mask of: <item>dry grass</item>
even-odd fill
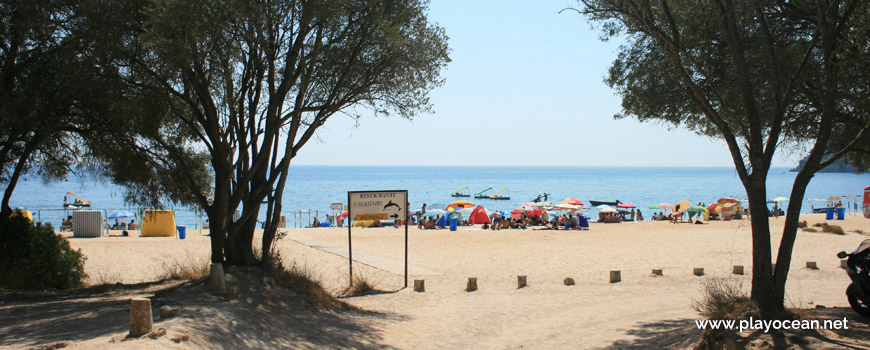
[[[209,274],[210,264],[210,260],[206,257],[196,259],[190,258],[180,261],[177,259],[163,261],[161,271],[158,275],[158,281],[177,280],[198,280],[206,278]]]
[[[803,220],[805,221],[799,221],[798,226],[798,228],[802,228],[801,229],[809,227],[807,221]]]
[[[89,276],[86,287],[91,287],[107,285],[112,285],[120,283],[122,279],[120,272],[116,271],[109,271],[109,267],[104,267],[103,269],[97,272],[90,275]]]
[[[365,274],[361,273],[357,273],[354,277],[352,285],[345,289],[342,293],[342,297],[348,297],[359,296],[376,293],[383,292],[374,288],[377,284],[376,282],[372,282]]]
[[[813,228],[805,228],[801,231],[808,232],[820,232],[817,229]]]
[[[839,235],[844,235],[846,234],[842,227],[835,225],[830,225],[826,223],[822,222],[824,223],[817,223],[813,224],[813,227],[817,227],[821,228],[821,232],[838,234]],[[808,231],[808,229],[803,230],[809,232],[819,232],[817,231]]]
[[[300,266],[294,263],[288,264],[285,263],[279,253],[275,251],[266,270],[277,283],[293,290],[308,304],[316,308],[334,311],[353,311],[358,309],[344,302],[339,300],[324,289],[322,285],[318,282],[309,268]]]
[[[742,283],[724,278],[711,278],[703,281],[701,286],[702,298],[693,302],[692,307],[707,319],[716,320],[758,318],[759,314],[758,308],[742,290]],[[700,342],[694,349],[721,349],[728,339],[740,337],[734,331],[719,329],[705,329],[702,333]]]

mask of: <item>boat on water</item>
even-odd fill
[[[619,205],[622,202],[618,200],[612,201],[613,202],[607,201],[601,201],[589,200],[590,206],[608,205],[613,206]]]
[[[70,195],[75,198],[72,203],[67,203],[67,196],[64,196],[64,202],[63,207],[66,209],[77,209],[90,208],[91,202],[83,199],[80,197],[70,192],[67,192],[67,195]]]
[[[509,192],[508,188],[503,189],[500,191],[493,193],[487,193],[493,191],[493,187],[490,187],[474,195],[474,198],[483,199],[505,200],[509,200],[510,198]]]
[[[465,187],[463,188],[458,190],[452,193],[451,194],[452,197],[470,197],[470,195],[468,192],[469,187]]]
[[[508,188],[506,188],[489,196],[490,199],[501,200],[509,200],[510,198],[509,191],[508,193]]]

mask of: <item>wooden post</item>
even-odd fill
[[[221,263],[212,263],[210,267],[209,276],[209,284],[212,290],[221,291],[225,289],[225,282],[223,270]]]
[[[131,303],[130,320],[129,335],[136,337],[150,333],[152,329],[153,322],[151,308],[151,301],[147,298],[132,298]]]
[[[575,285],[575,282],[573,278],[569,277],[564,279],[564,283],[566,286],[570,286]]]
[[[693,270],[693,274],[697,276],[703,276],[704,274],[704,268],[694,268]]]
[[[732,271],[733,274],[738,275],[744,275],[744,266],[740,265],[734,265]]]
[[[616,283],[621,281],[621,271],[617,270],[613,271],[610,271],[610,283]]]
[[[843,259],[844,260],[840,260],[840,268],[844,268],[843,269],[847,268],[847,260]]]
[[[818,267],[816,262],[812,261],[807,261],[806,263],[806,267],[810,269],[817,270],[818,270]]]
[[[466,291],[469,292],[476,291],[478,288],[477,282],[477,278],[471,277],[469,278],[468,279],[467,287]]]
[[[517,288],[519,289],[524,287],[527,286],[527,276],[523,275],[524,276],[517,276],[518,282],[518,286]]]
[[[424,280],[414,280],[414,291],[419,292],[424,292],[425,290],[424,284]]]
[[[652,275],[657,276],[663,276],[663,270],[661,269],[652,269]]]

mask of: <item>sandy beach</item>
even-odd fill
[[[698,333],[692,320],[700,318],[690,305],[699,298],[700,281],[710,278],[727,278],[741,283],[747,291],[751,280],[751,245],[749,220],[723,222],[715,221],[703,225],[648,222],[609,224],[593,223],[590,231],[483,230],[478,227],[460,227],[457,231],[409,229],[410,285],[416,278],[425,280],[425,293],[403,288],[404,230],[391,228],[353,228],[354,271],[385,293],[343,299],[355,306],[377,312],[377,316],[349,317],[370,330],[374,347],[392,347],[402,349],[487,349],[634,348],[672,346]],[[838,251],[850,251],[869,236],[856,231],[870,232],[870,221],[850,214],[845,221],[829,222],[843,227],[847,235],[801,232],[797,238],[787,289],[787,306],[814,309],[818,304],[839,312],[856,322],[865,322],[849,309],[844,291],[850,280],[839,266]],[[157,280],[163,265],[175,261],[208,259],[210,239],[192,230],[183,241],[176,238],[107,237],[87,239],[70,238],[71,245],[87,255],[86,269],[93,283],[106,282],[140,283]],[[277,243],[284,259],[316,276],[330,292],[338,294],[348,282],[347,228],[286,229],[287,236]],[[198,336],[194,327],[173,323],[192,335],[186,347],[223,347],[222,342]],[[771,218],[774,250],[778,246],[783,220]],[[75,343],[79,346],[105,346],[112,333],[101,338]],[[468,277],[477,277],[479,289],[470,293],[465,290]],[[811,224],[824,221],[824,215],[806,214],[801,217]],[[621,270],[622,282],[609,284],[609,271]],[[518,275],[528,276],[528,287],[517,289]],[[731,274],[733,265],[746,266],[745,276]],[[817,262],[819,270],[804,268],[807,261]],[[704,277],[693,276],[692,270],[704,267]],[[662,277],[651,276],[651,269],[663,269]],[[577,283],[567,287],[562,281],[570,276]],[[310,330],[315,338],[319,330],[315,327]],[[314,344],[303,339],[301,344]]]

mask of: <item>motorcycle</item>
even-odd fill
[[[850,306],[859,314],[865,317],[870,317],[870,239],[863,241],[856,250],[851,253],[847,253],[843,250],[836,255],[841,259],[849,258],[846,263],[846,271],[852,282],[847,288],[846,293]]]

